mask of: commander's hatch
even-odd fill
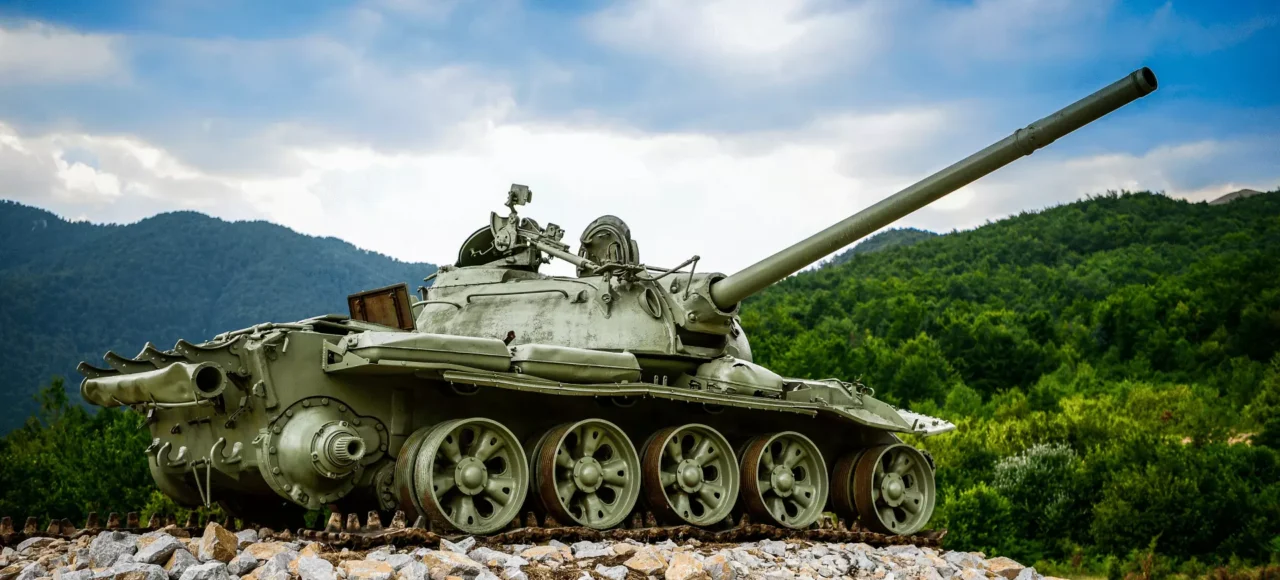
[[[415,329],[407,283],[401,283],[394,285],[349,295],[347,299],[352,320],[359,320],[408,331]]]

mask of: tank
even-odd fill
[[[219,504],[238,518],[281,527],[308,509],[406,511],[441,529],[482,536],[520,525],[517,517],[531,511],[561,524],[606,530],[637,520],[713,528],[746,514],[754,522],[795,529],[813,528],[829,512],[881,534],[912,534],[927,525],[938,495],[931,456],[903,441],[904,434],[931,436],[955,429],[948,421],[892,407],[876,398],[872,387],[847,378],[784,377],[756,363],[738,317],[743,299],[941,197],[1157,89],[1155,75],[1144,68],[800,242],[731,275],[699,271],[697,255],[672,268],[646,265],[625,221],[607,214],[586,226],[574,251],[564,240],[564,229],[519,215],[533,193],[523,185],[512,185],[505,206],[463,242],[455,264],[441,267],[414,295],[405,284],[350,295],[348,315],[325,315],[288,323],[265,323],[161,350],[148,342],[134,358],[106,352],[107,369],[80,364],[82,397],[94,406],[129,406],[144,415],[153,440],[145,452],[158,489],[184,506]],[[574,265],[576,276],[551,276],[538,271],[553,259]]]

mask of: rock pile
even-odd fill
[[[201,537],[191,538],[181,529],[170,528],[139,535],[113,530],[71,541],[36,537],[0,552],[0,580],[545,580],[787,580],[795,578],[833,578],[997,580],[1042,580],[1042,575],[1005,557],[987,559],[983,554],[904,546],[877,548],[864,544],[789,542],[769,540],[730,545],[704,545],[692,540],[680,545],[670,541],[654,544],[631,542],[581,542],[566,544],[553,540],[547,545],[480,545],[473,537],[454,542],[443,540],[438,548],[384,546],[367,551],[333,551],[318,543],[260,540],[252,529],[234,534],[211,522]]]

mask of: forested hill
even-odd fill
[[[869,237],[850,248],[833,257],[827,265],[837,265],[845,263],[850,260],[853,256],[864,253],[875,252],[897,247],[907,246],[938,236],[935,232],[913,228],[896,228],[883,231]]]
[[[1237,405],[1249,402],[1252,384],[1225,370],[1266,364],[1280,348],[1280,194],[1261,195],[1219,206],[1189,203],[1152,193],[1103,196],[1009,218],[969,231],[935,237],[907,247],[852,256],[846,263],[796,275],[744,304],[744,320],[756,359],[789,374],[811,376],[860,376],[886,398],[900,403],[932,401],[942,406],[953,386],[964,385],[986,398],[1015,387],[1033,391],[1040,377],[1063,366],[1087,361],[1110,380],[1136,377],[1195,382],[1213,381]]]
[[[80,378],[73,368],[82,360],[98,363],[108,348],[131,357],[148,341],[169,349],[177,339],[204,340],[215,334],[267,321],[290,321],[326,313],[345,313],[347,294],[405,281],[414,289],[437,268],[433,265],[401,262],[333,238],[310,237],[267,222],[229,222],[192,212],[165,213],[128,225],[102,225],[64,220],[50,212],[4,200],[0,205],[0,342],[3,346],[4,377],[0,381],[0,398],[7,402],[0,414],[0,434],[18,425],[37,408],[31,395],[54,374],[66,377],[69,388],[77,386]]]
[[[1202,577],[1231,562],[1276,563],[1280,558],[1280,338],[1280,194],[1273,192],[1218,205],[1194,204],[1148,193],[1105,195],[878,252],[854,254],[848,261],[796,275],[744,303],[743,320],[756,361],[789,376],[861,378],[881,398],[957,422],[956,432],[913,442],[930,450],[936,460],[939,500],[932,526],[948,528],[947,547],[1008,555],[1055,576]]]

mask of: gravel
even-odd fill
[[[633,541],[564,543],[554,540],[538,545],[487,545],[469,537],[443,541],[440,546],[382,546],[369,550],[333,550],[311,542],[279,542],[244,532],[232,534],[214,523],[199,537],[187,538],[179,531],[137,535],[116,531],[72,540],[28,540],[0,551],[0,580],[547,580],[742,580],[761,578],[771,580],[868,578],[885,580],[1047,580],[1034,569],[1004,557],[987,558],[984,554],[907,546],[872,547],[865,544],[766,540],[728,545],[664,542],[645,544]]]

